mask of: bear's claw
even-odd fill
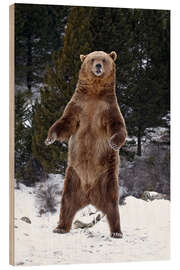
[[[119,147],[115,144],[114,145],[111,141],[110,145],[111,147],[114,151],[119,151]]]
[[[47,146],[54,143],[55,142],[57,137],[56,134],[52,134],[52,136],[47,138],[45,141],[45,143]]]
[[[123,236],[122,232],[113,232],[112,234],[111,232],[111,237],[114,238],[123,238]]]

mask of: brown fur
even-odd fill
[[[59,225],[54,231],[60,233],[67,232],[70,230],[75,213],[84,206],[91,204],[95,206],[100,210],[107,215],[108,220],[112,237],[121,237],[120,221],[118,205],[118,188],[119,152],[117,150],[124,144],[127,133],[124,120],[118,105],[115,92],[115,65],[116,53],[107,54],[103,52],[94,52],[86,56],[81,56],[82,64],[76,89],[61,118],[55,122],[49,130],[47,140],[52,142],[56,139],[61,141],[69,139],[68,168],[67,167],[61,206]],[[96,68],[97,63],[102,65],[102,69],[103,73],[99,76],[95,76]]]

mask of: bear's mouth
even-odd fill
[[[93,71],[93,74],[99,77],[99,75],[100,77],[103,73],[102,69],[95,69],[97,70]]]
[[[95,72],[97,76],[100,76],[102,74],[102,70],[98,69],[99,70],[95,70],[97,71]]]

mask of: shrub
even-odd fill
[[[58,198],[59,190],[59,185],[57,184],[51,184],[43,183],[45,184],[40,184],[37,190],[36,195],[36,201],[39,209],[39,213],[45,213],[49,212],[51,213],[56,212],[56,206],[57,206],[59,202]]]

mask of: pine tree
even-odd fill
[[[32,87],[35,87],[42,82],[42,76],[45,64],[51,60],[50,56],[52,52],[62,46],[63,37],[67,14],[70,7],[62,6],[39,5],[25,4],[15,4],[15,46],[16,54],[15,52],[16,76],[16,85],[22,86],[22,83],[26,87],[31,91]]]
[[[164,16],[166,19],[166,30],[168,33],[168,22],[169,20],[167,11],[143,10],[132,10],[131,22],[133,27],[132,38],[133,44],[132,48],[133,60],[131,72],[129,74],[129,82],[126,89],[122,92],[121,97],[123,103],[125,104],[128,111],[127,122],[129,133],[129,135],[136,135],[138,139],[137,155],[141,155],[141,139],[144,134],[145,129],[148,127],[155,127],[163,124],[162,117],[168,112],[169,108],[169,58],[168,53],[162,60],[162,51],[164,50],[169,51],[167,44],[169,44],[169,36],[167,32],[165,36],[164,25]]]
[[[65,172],[67,157],[67,144],[56,142],[52,145],[48,147],[44,145],[44,141],[46,138],[49,127],[61,116],[67,103],[70,99],[74,91],[77,82],[80,65],[80,54],[85,54],[91,52],[91,33],[89,29],[90,27],[89,23],[91,14],[91,9],[87,9],[83,7],[73,7],[68,17],[64,40],[64,47],[59,51],[53,53],[52,60],[52,65],[48,65],[46,71],[44,78],[44,87],[41,91],[41,104],[36,103],[35,108],[34,125],[33,148],[33,156],[40,161],[47,173],[63,173]]]
[[[28,104],[26,96],[26,93],[18,92],[15,96],[15,175],[17,182],[19,181],[23,181],[24,179],[24,175],[27,164],[31,157],[31,149],[32,127],[32,107]]]

